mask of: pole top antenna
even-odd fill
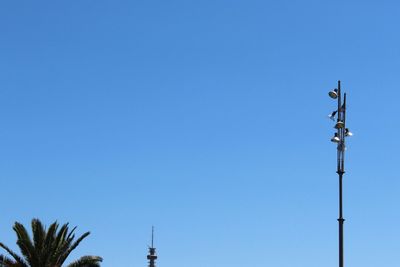
[[[153,249],[154,245],[153,247],[154,241],[154,226],[152,226],[152,231],[151,242],[151,246]]]

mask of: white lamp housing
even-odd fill
[[[353,133],[348,130],[350,129],[346,128],[345,131],[345,135],[346,137],[350,137],[353,136]]]
[[[338,143],[340,142],[340,137],[339,139],[337,132],[336,134],[335,132],[334,137],[332,137],[331,142]]]

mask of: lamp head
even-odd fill
[[[335,127],[336,129],[340,129],[344,127],[344,122],[343,122],[339,120],[336,124]]]
[[[331,142],[338,143],[340,142],[340,138],[339,138],[337,133],[336,132],[332,138],[331,137]]]
[[[350,137],[353,136],[353,133],[348,130],[350,129],[346,128],[345,131],[345,135],[346,137]]]
[[[334,88],[336,89],[334,89],[328,93],[329,95],[332,99],[336,99],[338,96],[338,89]]]

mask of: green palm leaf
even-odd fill
[[[17,262],[3,255],[0,255],[0,267],[18,267],[23,266],[21,265]]]
[[[14,259],[16,262],[16,263],[20,264],[21,267],[30,267],[25,263],[24,259],[14,252],[2,243],[0,243],[0,247],[7,251]]]
[[[13,228],[17,235],[17,244],[19,247],[26,261],[32,266],[34,266],[39,265],[37,252],[27,231],[23,225],[17,222],[16,221]]]
[[[102,258],[97,256],[84,256],[68,265],[66,266],[69,267],[98,267],[100,266],[100,262],[102,262]]]

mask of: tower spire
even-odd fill
[[[154,235],[154,226],[152,226],[152,234],[151,243],[151,247],[153,247]]]
[[[154,246],[154,226],[152,226],[151,246],[150,248],[149,246],[149,254],[147,256],[148,261],[149,259],[149,263],[148,267],[156,267],[155,262],[155,261],[157,258],[156,252],[156,248]]]

